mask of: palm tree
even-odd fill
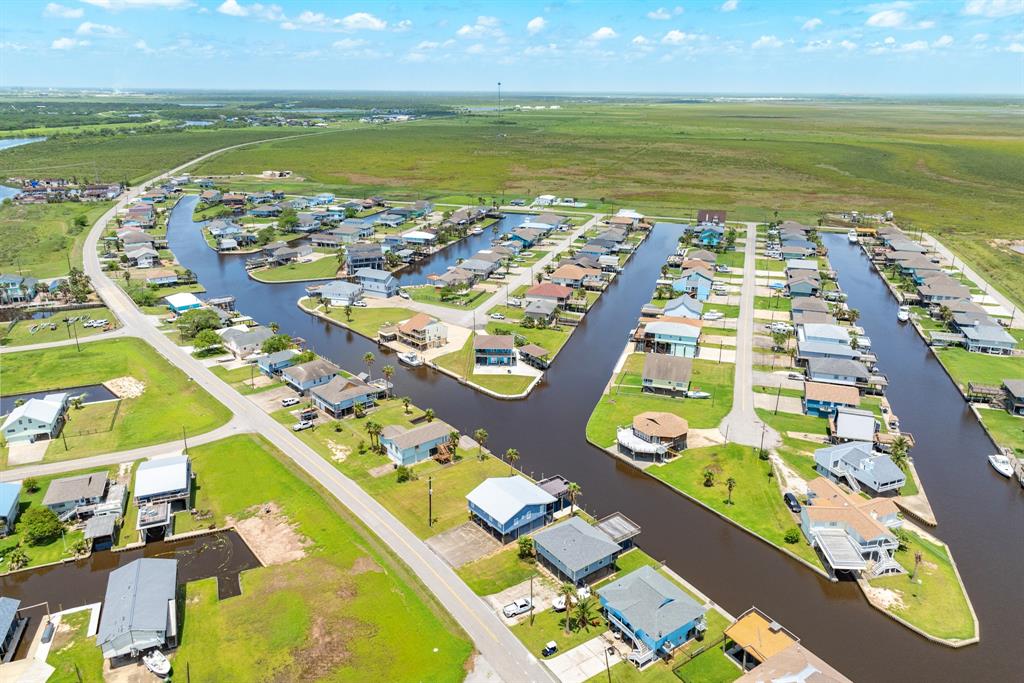
[[[860,316],[859,310],[854,308],[849,308],[847,312],[846,318],[852,325],[856,323]]]
[[[570,611],[577,594],[576,586],[568,582],[563,582],[560,586],[557,594],[565,599],[565,608],[564,633],[567,637],[570,632]]]
[[[347,322],[351,322],[352,318],[352,307],[350,303],[345,305],[344,310],[345,317]]]
[[[582,488],[575,482],[570,482],[567,486],[567,494],[569,498],[571,506],[571,514],[574,514],[575,503],[582,494]]]
[[[510,448],[505,452],[504,457],[510,466],[510,475],[514,473],[514,464],[520,459],[520,455],[517,449],[513,448]]]
[[[390,365],[385,365],[382,369],[382,373],[387,381],[386,392],[386,398],[391,398],[391,380],[395,372],[395,368]]]
[[[372,352],[368,352],[364,354],[363,359],[364,364],[367,366],[367,370],[368,380],[372,379],[372,366],[375,361],[375,356]]]
[[[910,578],[912,582],[915,580],[918,572],[920,563],[922,562],[923,558],[921,551],[914,551],[914,568]]]
[[[733,477],[729,477],[726,482],[728,493],[728,497],[727,502],[728,506],[733,504],[732,497],[732,492],[736,485],[736,481]]]
[[[71,399],[71,405],[74,409],[78,410],[82,408],[84,403],[82,396],[77,396]]]
[[[577,628],[588,627],[594,622],[594,603],[592,598],[588,597],[581,597],[577,596],[574,612],[575,619]]]
[[[908,452],[909,452],[909,440],[901,434],[894,439],[890,447],[890,459],[901,469],[906,469]]]
[[[489,437],[488,433],[484,428],[479,428],[474,431],[473,436],[474,440],[478,443],[478,456],[481,461],[484,459],[483,449]]]
[[[457,430],[453,430],[449,432],[448,439],[449,446],[452,450],[453,454],[457,452],[458,445],[461,439],[461,433]]]
[[[404,407],[405,414],[408,414],[410,412],[410,408],[411,400],[409,396],[404,396],[401,400]]]
[[[714,471],[710,469],[706,469],[703,473],[703,485],[706,487],[712,487],[714,484],[715,476]]]
[[[429,408],[424,411],[424,417],[428,423],[432,422],[435,417],[435,411]]]
[[[365,426],[366,433],[371,437],[371,445],[375,447],[379,447],[379,436],[382,432],[383,428],[380,424],[374,421],[368,421]]]

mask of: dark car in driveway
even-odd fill
[[[802,507],[796,496],[790,492],[784,493],[784,501],[788,508],[794,513],[798,514],[802,511]]]

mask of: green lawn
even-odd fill
[[[781,296],[768,297],[762,296],[755,296],[754,305],[754,309],[789,311],[792,309],[792,302],[789,298]]]
[[[973,353],[961,348],[936,349],[939,359],[965,391],[969,382],[1000,386],[1003,379],[1011,379],[1024,378],[1024,356],[996,356],[985,354]]]
[[[91,609],[62,615],[60,624],[52,642],[46,662],[55,668],[48,680],[52,683],[102,683],[104,658],[94,639],[87,637]]]
[[[263,270],[251,271],[252,278],[262,282],[282,282],[329,279],[337,277],[338,267],[338,260],[333,256],[327,256],[313,261],[292,263]]]
[[[346,316],[344,308],[332,308],[327,314],[330,318],[341,323],[359,333],[372,339],[376,339],[379,328],[385,324],[395,324],[408,319],[415,315],[415,311],[400,307],[362,308],[354,307],[350,309],[351,319]],[[307,298],[302,300],[305,305],[309,305],[313,302]]]
[[[785,271],[785,262],[773,259],[759,258],[755,260],[756,270],[776,272],[781,273]]]
[[[532,376],[511,374],[501,375],[476,373],[473,351],[473,337],[471,336],[460,350],[437,357],[434,361],[437,365],[492,391],[510,396],[518,395],[527,389],[533,380]]]
[[[181,644],[173,659],[178,672],[188,667],[193,680],[242,681],[262,680],[409,681],[460,681],[464,675],[463,666],[473,646],[410,571],[342,506],[258,436],[243,435],[190,449],[198,482],[197,507],[210,510],[219,525],[229,516],[242,519],[269,502],[277,505],[300,537],[308,540],[305,559],[251,570],[242,575],[243,595],[218,602],[215,579],[191,583],[186,588]],[[260,481],[260,486],[239,486],[238,481]]]
[[[541,659],[548,659],[541,656],[541,652],[545,645],[552,640],[558,644],[559,650],[554,656],[561,654],[598,636],[608,630],[607,621],[597,613],[597,600],[594,596],[595,614],[598,618],[598,625],[575,627],[574,621],[570,621],[569,635],[565,634],[565,625],[566,611],[556,612],[551,608],[534,612],[532,624],[529,618],[511,628],[512,633],[524,644],[531,654]]]
[[[828,423],[825,418],[781,412],[774,414],[772,410],[756,409],[757,415],[768,425],[780,432],[793,432],[826,435]]]
[[[816,554],[802,537],[797,544],[787,544],[783,539],[786,532],[798,526],[798,522],[782,502],[782,494],[774,479],[767,476],[770,471],[769,463],[758,460],[755,449],[734,444],[687,450],[668,464],[649,467],[646,472],[678,489],[776,545],[792,552],[816,566],[821,566]],[[730,477],[736,480],[732,498],[733,504],[728,504],[727,481]],[[707,469],[715,473],[714,484],[710,487],[704,486],[704,473]]]
[[[744,265],[745,259],[745,253],[741,250],[735,251],[727,251],[717,255],[716,265],[723,265],[728,266],[731,268],[740,268]]]
[[[454,298],[443,300],[440,295],[440,289],[431,285],[422,285],[424,286],[408,287],[404,288],[413,301],[456,309],[465,309],[470,308],[474,305],[479,305],[488,293],[486,290],[476,287],[464,291]]]
[[[113,202],[89,203],[68,202],[56,204],[30,205],[17,205],[8,202],[0,206],[0,270],[5,273],[12,272],[39,278],[47,278],[66,275],[69,269],[69,263],[80,268],[82,263],[82,247],[89,228],[111,206]],[[85,219],[86,226],[76,225],[76,219],[81,218]],[[33,143],[39,145],[47,143]]]
[[[1024,457],[1024,417],[1012,415],[1003,410],[979,408],[979,413],[986,428],[991,434],[998,445],[1012,449],[1018,457]]]
[[[724,314],[725,318],[738,318],[740,313],[740,308],[738,305],[718,304],[705,303],[704,308],[704,312],[717,311]],[[659,304],[656,302],[652,302],[664,308],[664,303]]]
[[[909,574],[877,578],[869,582],[871,586],[896,591],[904,604],[892,607],[890,611],[934,636],[949,639],[964,639],[972,637],[975,633],[967,599],[956,576],[947,550],[908,530],[905,534],[907,549],[896,552],[896,559],[908,572],[913,570],[915,553],[920,551],[923,559],[915,581],[911,581]]]
[[[643,354],[632,354],[609,394],[602,395],[589,418],[586,431],[588,440],[605,447],[614,445],[617,427],[631,424],[633,417],[640,412],[649,411],[671,412],[686,419],[691,428],[709,428],[717,426],[724,416],[731,410],[733,383],[735,368],[733,364],[694,359],[690,388],[712,393],[712,399],[682,399],[641,392],[641,377]]]
[[[81,321],[75,323],[73,329],[64,323],[63,319],[88,315],[91,320],[108,319],[111,329],[118,326],[117,318],[105,307],[101,307],[60,312],[42,319],[28,319],[14,322],[13,327],[8,328],[6,322],[3,326],[4,335],[0,340],[0,345],[11,347],[67,340],[71,340],[75,338],[84,339],[105,331],[105,328],[84,327]],[[31,328],[38,325],[36,333],[31,333]],[[50,324],[56,324],[56,329],[50,329]]]
[[[482,596],[491,595],[523,582],[538,573],[535,560],[523,560],[518,557],[518,547],[514,544],[494,554],[464,565],[457,570],[458,574],[475,593]]]
[[[574,328],[567,326],[562,326],[558,329],[548,328],[527,328],[510,320],[503,321],[491,321],[487,323],[486,330],[488,334],[514,334],[526,339],[528,343],[534,343],[548,350],[552,358],[568,340]]]
[[[255,366],[249,366],[228,370],[218,365],[210,368],[211,372],[229,384],[239,392],[244,395],[259,393],[273,389],[282,385],[282,382],[275,380],[268,384],[260,386],[259,382],[263,376]],[[255,387],[251,384],[254,379],[258,383]]]
[[[172,366],[141,340],[128,338],[83,344],[79,353],[74,345],[43,350],[4,354],[0,376],[5,392],[10,394],[100,383],[117,378],[130,376],[146,385],[141,397],[123,399],[112,430],[108,428],[109,423],[90,425],[73,410],[68,426],[67,451],[63,439],[53,440],[47,451],[47,459],[65,459],[118,451],[176,440],[181,437],[183,426],[191,437],[206,432],[227,422],[231,418],[229,410],[190,380],[183,372]],[[90,429],[104,429],[99,433],[82,436],[69,436]]]

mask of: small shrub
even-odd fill
[[[23,480],[23,485],[28,493],[35,493],[39,491],[39,484],[37,479],[33,477],[29,477]]]
[[[518,557],[521,559],[532,559],[534,555],[534,543],[532,537],[520,537],[517,542],[518,550]]]
[[[788,544],[795,544],[799,542],[801,536],[800,532],[797,528],[793,527],[786,532],[784,536],[784,541]]]
[[[396,479],[398,483],[404,483],[416,479],[414,472],[409,468],[403,465],[397,468],[396,473]]]

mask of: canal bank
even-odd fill
[[[1019,610],[1006,595],[1014,595],[1024,568],[1024,549],[1006,548],[1006,539],[1020,537],[1024,507],[1000,503],[999,514],[968,515],[977,502],[973,493],[987,488],[977,469],[961,484],[954,473],[949,482],[943,468],[956,452],[932,459],[930,449],[919,448],[916,460],[943,525],[943,535],[960,557],[960,568],[986,629],[986,639],[977,646],[956,652],[923,640],[877,612],[865,600],[853,582],[832,584],[730,525],[586,443],[583,436],[590,411],[603,390],[639,308],[648,301],[665,256],[676,248],[678,229],[656,229],[562,349],[562,360],[549,370],[547,381],[525,402],[499,402],[426,369],[401,368],[395,376],[396,392],[432,410],[466,434],[481,426],[490,433],[489,448],[497,453],[514,446],[522,455],[521,465],[536,476],[559,472],[581,485],[584,504],[594,512],[622,511],[644,528],[643,547],[735,614],[755,603],[802,635],[806,645],[853,679],[879,676],[917,680],[1008,680],[1018,673],[1012,654],[1021,625]],[[168,239],[182,264],[193,270],[211,293],[236,295],[239,309],[262,321],[277,321],[284,332],[305,338],[315,351],[346,367],[361,368],[363,354],[378,347],[354,333],[306,315],[293,304],[305,293],[301,285],[260,285],[245,276],[243,262],[210,252],[199,231],[178,230],[173,218]],[[845,289],[862,313],[861,325],[871,331],[882,363],[896,375],[899,357],[887,358],[882,342],[895,325],[895,308],[866,262],[857,267],[835,262]],[[932,423],[928,411],[918,411],[918,425],[905,403],[915,399],[911,393],[895,402],[904,422],[916,434]],[[913,377],[900,372],[900,393],[913,391]],[[945,509],[957,516],[955,534],[947,533]],[[870,311],[876,306],[890,306],[873,321]],[[943,372],[939,391],[953,390]],[[430,260],[421,268],[444,268]],[[1006,558],[999,567],[989,559]],[[927,381],[936,381],[934,367]],[[985,437],[974,422],[975,434]]]

